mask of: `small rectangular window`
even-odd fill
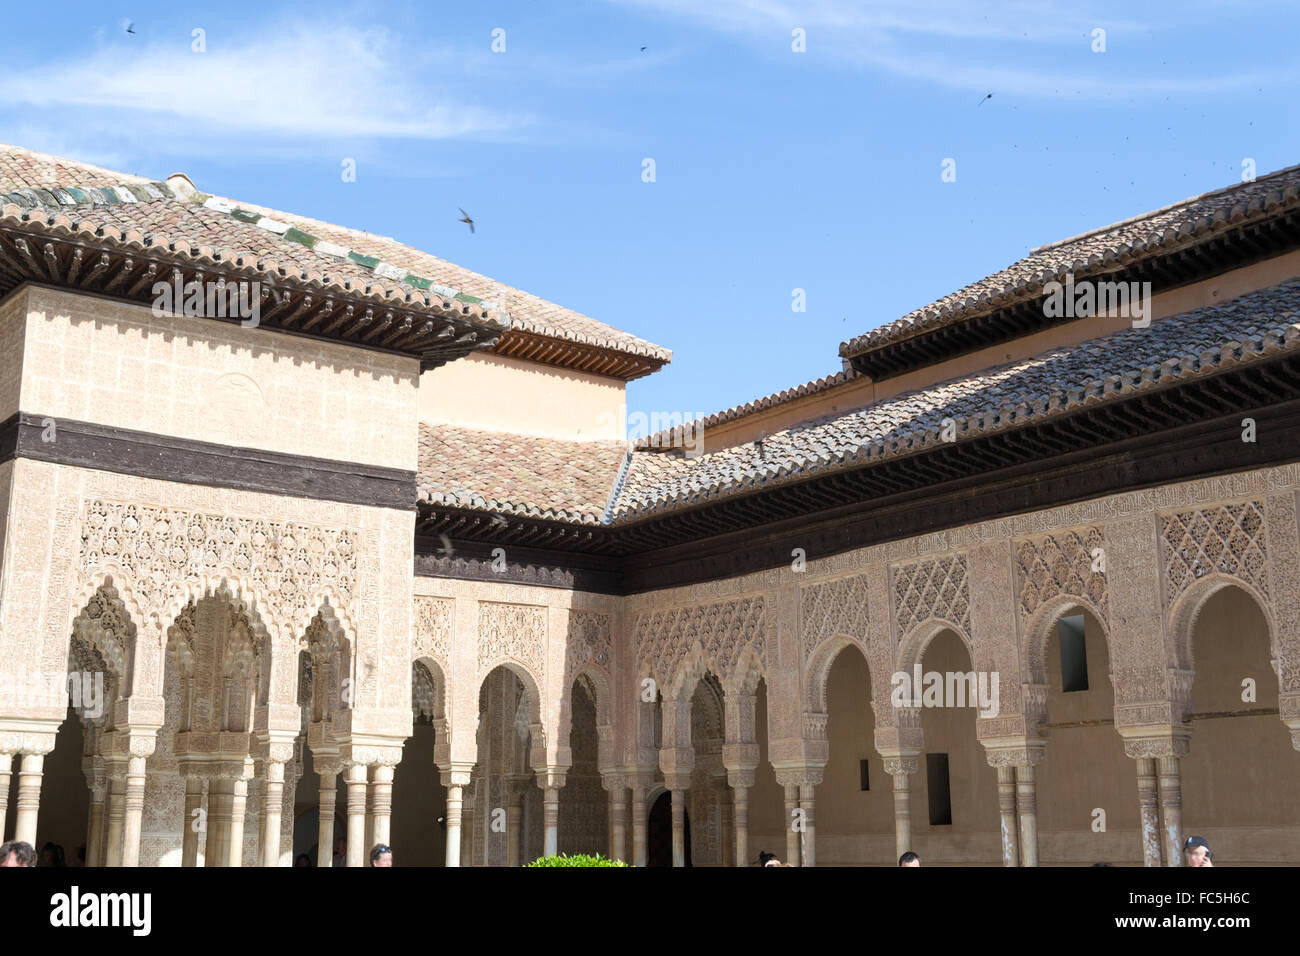
[[[1058,626],[1061,668],[1062,691],[1069,693],[1089,690],[1085,634],[1085,621],[1081,614],[1060,619]]]
[[[866,758],[860,761],[860,787],[861,791],[869,791],[869,762]]]
[[[930,826],[944,826],[952,824],[948,753],[926,754],[929,819]]]

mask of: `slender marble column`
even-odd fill
[[[274,867],[280,865],[280,838],[285,766],[284,762],[265,760],[264,765],[265,780],[261,834],[261,867]]]
[[[383,764],[376,764],[372,770],[372,786],[373,821],[372,844],[390,844],[392,802],[392,787],[395,767]]]
[[[313,757],[319,776],[320,782],[318,794],[318,826],[317,867],[333,867],[333,853],[335,818],[337,799],[337,779],[339,767],[337,760],[329,762]]]
[[[228,865],[230,850],[229,842],[233,797],[233,782],[230,778],[214,777],[209,779],[206,821],[207,830],[204,855],[204,867],[224,867]]]
[[[477,782],[469,788],[471,792],[464,797],[462,808],[462,827],[461,866],[472,867],[476,864],[475,849],[475,811],[478,786]]]
[[[125,805],[125,767],[118,764],[113,767],[110,773],[106,815],[107,823],[105,862],[106,867],[118,867],[122,865],[122,836]]]
[[[1166,867],[1183,867],[1181,805],[1181,787],[1179,758],[1175,756],[1163,756],[1158,759],[1158,778],[1160,801],[1160,811],[1165,850]]]
[[[734,866],[734,829],[732,820],[734,805],[732,800],[728,798],[727,789],[724,785],[721,789],[721,841],[722,857],[721,862],[723,866]]]
[[[122,866],[127,867],[135,867],[139,865],[139,859],[142,830],[142,821],[146,782],[146,756],[133,756],[129,758],[126,778],[123,829]]]
[[[1003,865],[1007,867],[1015,867],[1019,865],[1019,856],[1017,832],[1015,767],[1011,766],[997,766],[999,810],[1001,823],[1001,838]]]
[[[365,844],[366,837],[367,783],[367,765],[363,763],[348,763],[345,769],[345,777],[347,789],[347,845],[346,858],[348,867],[362,867],[366,865],[369,849]]]
[[[232,781],[231,807],[229,828],[228,867],[241,867],[243,859],[243,837],[248,787],[248,781],[245,776]]]
[[[1033,764],[1022,764],[1015,767],[1016,779],[1016,801],[1020,834],[1020,862],[1023,867],[1038,867],[1037,821],[1036,816],[1036,787]]]
[[[1161,863],[1161,842],[1155,759],[1148,757],[1140,757],[1135,760],[1136,766],[1141,832],[1144,865],[1148,867],[1159,867]]]
[[[734,803],[735,866],[744,867],[749,866],[748,853],[748,788],[744,786],[733,787]]]
[[[911,839],[910,778],[919,768],[918,757],[914,755],[901,754],[895,756],[883,755],[884,770],[892,777],[895,825],[896,859],[912,849]]]
[[[545,835],[544,855],[553,856],[558,854],[558,842],[559,788],[554,786],[544,788],[543,818]]]
[[[677,867],[685,867],[685,838],[684,827],[687,790],[678,788],[670,790],[671,796],[672,856],[672,866]]]
[[[520,791],[518,785],[508,782],[507,827],[507,866],[512,867],[519,867],[521,862],[522,828],[522,805],[523,795]]]
[[[201,812],[203,778],[195,774],[190,774],[185,777],[185,787],[182,844],[182,867],[197,867],[198,854],[199,832],[207,828]]]
[[[786,862],[798,866],[800,858],[799,850],[800,834],[795,828],[795,823],[798,816],[796,812],[798,808],[798,786],[794,784],[784,784],[784,793],[786,840]]]
[[[0,753],[0,837],[5,833],[5,829],[14,753]]]
[[[815,806],[814,785],[810,783],[803,783],[799,785],[800,799],[800,807],[803,812],[802,819],[803,828],[801,844],[802,854],[801,866],[808,867],[815,867]]]
[[[647,859],[647,810],[646,805],[647,789],[645,785],[636,785],[631,788],[632,792],[631,808],[632,818],[633,852],[633,866],[646,867]]]
[[[626,855],[625,830],[625,823],[627,791],[625,787],[621,785],[610,791],[611,834],[610,859],[623,860]]]
[[[21,757],[16,807],[14,839],[36,846],[36,837],[40,800],[40,791],[43,774],[44,754],[30,753],[23,753]]]
[[[463,785],[453,783],[447,787],[446,812],[446,867],[460,867],[460,862]]]
[[[99,787],[92,791],[92,795],[89,812],[86,852],[86,867],[98,867],[102,865],[102,847],[104,838],[105,788]]]

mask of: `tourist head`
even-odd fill
[[[1212,866],[1212,853],[1206,840],[1202,837],[1193,835],[1186,839],[1183,850],[1187,867],[1195,867]]]
[[[912,851],[907,851],[900,856],[898,863],[898,867],[921,867],[921,859],[919,855]]]
[[[337,856],[342,856],[346,854],[346,839],[343,837],[336,837],[334,844],[334,854]]]
[[[23,841],[11,841],[0,845],[0,867],[34,867],[36,862],[36,854],[32,845]]]
[[[66,863],[65,852],[62,846],[49,841],[41,849],[40,864],[43,867],[66,867]]]
[[[385,844],[378,844],[372,848],[370,855],[370,863],[372,867],[393,867],[391,847]]]
[[[774,853],[764,851],[760,851],[758,858],[759,865],[763,867],[770,866],[779,866],[780,862]]]
[[[296,867],[306,867],[310,868],[313,865],[309,856],[305,853],[301,853],[295,858],[294,865]]]

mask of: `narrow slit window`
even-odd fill
[[[869,791],[869,761],[863,758],[860,762],[860,787],[861,791]]]
[[[1067,693],[1089,690],[1085,634],[1085,622],[1082,614],[1062,618],[1058,624],[1060,654],[1062,691]]]
[[[946,826],[952,824],[948,753],[933,753],[926,755],[929,820],[930,826]]]

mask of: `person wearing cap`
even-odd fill
[[[1207,841],[1203,837],[1197,836],[1190,836],[1186,839],[1183,850],[1187,867],[1213,867],[1212,854]]]

